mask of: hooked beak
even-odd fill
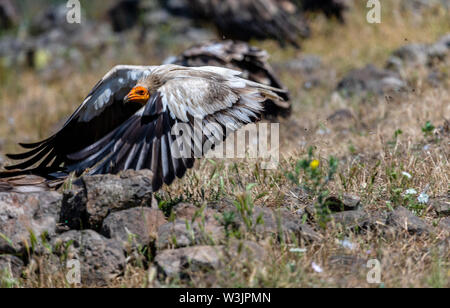
[[[142,105],[146,104],[150,97],[149,91],[146,88],[142,87],[134,87],[128,94],[124,99],[124,103],[137,103]]]

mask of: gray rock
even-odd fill
[[[298,59],[294,59],[274,66],[278,68],[278,70],[289,71],[294,74],[299,75],[300,79],[303,84],[303,89],[309,90],[315,87],[330,83],[334,83],[335,75],[335,70],[329,67],[325,68],[320,57],[315,55],[305,55]]]
[[[2,275],[6,274],[7,275],[13,278],[20,278],[24,269],[24,264],[22,260],[15,256],[11,255],[0,255],[0,287],[1,285],[1,281]]]
[[[30,244],[30,230],[38,238],[46,234],[50,237],[54,235],[56,231],[61,205],[62,196],[56,192],[40,192],[38,193],[25,194],[13,193],[0,193],[0,235],[0,253],[21,253],[25,251],[25,243]]]
[[[284,64],[285,68],[289,70],[296,71],[302,74],[311,74],[315,72],[321,68],[322,66],[322,61],[320,57],[315,55],[304,55],[302,58],[298,59],[291,60],[287,62]]]
[[[106,238],[92,230],[86,230],[84,231],[70,231],[60,235],[54,239],[52,243],[54,247],[59,247],[57,254],[63,256],[67,256],[67,260],[79,260],[81,269],[81,284],[88,286],[103,286],[123,273],[126,263],[124,252],[121,243],[115,240]]]
[[[443,61],[449,54],[450,52],[450,48],[447,46],[448,42],[446,42],[443,38],[442,40],[435,43],[430,46],[429,47],[427,51],[428,60],[428,64],[435,60]]]
[[[155,262],[162,273],[167,276],[185,278],[191,273],[200,272],[210,272],[219,269],[223,262],[223,246],[197,246],[193,247],[183,248],[172,250],[166,250],[159,252],[155,259]]]
[[[185,220],[193,222],[195,221],[199,222],[203,220],[213,223],[217,223],[217,218],[218,212],[212,209],[207,207],[203,209],[195,206],[195,205],[188,203],[178,203],[173,209],[174,214],[177,219],[181,220]]]
[[[432,255],[443,259],[444,260],[449,260],[450,256],[450,236],[447,236],[446,238],[438,242],[431,247],[427,248],[427,252]]]
[[[411,44],[403,46],[396,50],[387,61],[386,67],[394,71],[405,74],[414,69],[431,67],[435,61],[442,61],[450,54],[450,35],[444,36],[435,43],[431,44]]]
[[[336,212],[351,211],[356,210],[359,208],[360,204],[360,198],[356,196],[347,194],[344,194],[342,200],[339,198],[335,196],[328,197],[325,201],[325,203],[328,207],[331,212]],[[310,206],[311,210],[313,209],[311,204]]]
[[[32,175],[21,175],[23,176],[18,176],[6,178],[0,178],[0,192],[14,192],[26,194],[33,193],[43,192],[53,190],[60,184],[62,184],[62,181],[55,181],[53,182],[41,177]]]
[[[40,276],[43,277],[54,277],[60,274],[66,272],[67,265],[61,259],[50,250],[44,250],[41,254],[37,255],[33,255],[32,258],[27,260],[27,264],[23,272],[23,276],[31,280],[35,279]]]
[[[130,171],[123,172],[119,175],[109,175],[87,176],[81,179],[81,188],[73,191],[66,192],[64,196],[63,205],[61,213],[61,222],[65,223],[72,229],[90,229],[99,230],[104,219],[111,213],[135,207],[144,206],[151,206],[152,198],[151,171]]]
[[[381,211],[377,211],[369,213],[368,212],[369,217],[367,223],[364,227],[371,229],[382,229],[386,227],[388,218],[390,214],[386,211],[385,211],[379,210]]]
[[[428,75],[427,77],[427,81],[429,85],[435,88],[439,87],[446,79],[446,75],[443,73],[439,71],[432,70]]]
[[[358,227],[362,228],[367,224],[369,219],[369,215],[365,211],[361,210],[356,210],[352,211],[348,211],[337,213],[331,215],[331,220],[328,224],[328,226],[338,225],[338,224],[348,229],[353,229]]]
[[[405,208],[401,206],[392,211],[389,216],[387,220],[387,225],[394,228],[394,229],[406,231],[412,234],[417,234],[419,235],[424,234],[431,233],[431,228],[421,219]]]
[[[428,61],[428,46],[425,44],[410,44],[401,47],[392,53],[392,56],[388,60],[386,67],[397,72],[402,72],[406,69],[416,67],[423,67],[427,65]]]
[[[355,210],[361,205],[361,201],[360,197],[356,196],[357,195],[344,194],[343,199],[343,203],[345,207],[344,209],[347,210]]]
[[[298,240],[302,240],[309,242],[319,241],[323,238],[321,234],[317,232],[310,226],[302,222],[302,217],[292,213],[287,210],[283,209],[279,209],[274,211],[266,208],[266,213],[263,217],[264,221],[264,226],[257,228],[257,232],[264,232],[267,234],[278,234],[279,238],[283,234],[283,239],[287,242],[291,242],[293,236]],[[279,231],[281,226],[281,232]]]
[[[416,13],[420,14],[422,10],[427,9],[438,6],[442,6],[447,9],[450,9],[450,0],[402,0],[401,5],[401,7],[405,10],[416,12]]]
[[[257,243],[251,241],[241,240],[242,241],[236,240],[232,240],[224,251],[227,261],[232,262],[233,260],[242,263],[249,262],[253,264],[256,263],[262,263],[267,260],[268,254],[265,248]]]
[[[167,221],[162,211],[149,208],[139,207],[110,214],[103,222],[102,231],[102,235],[116,240],[122,243],[124,248],[129,251],[134,247],[147,247],[157,239],[158,228],[167,222]]]
[[[350,109],[339,109],[327,118],[327,121],[333,123],[338,123],[353,120],[355,119],[355,117]]]
[[[448,50],[449,48],[450,50],[450,33],[448,34],[447,34],[440,38],[437,43],[440,44],[442,44],[446,46]]]
[[[307,224],[302,224],[299,231],[301,235],[301,239],[303,239],[307,242],[318,242],[322,240],[323,238],[323,236],[319,233],[315,231],[313,227]]]
[[[183,248],[172,250],[166,250],[159,252],[155,259],[155,262],[162,273],[167,276],[184,278],[188,278],[190,274],[199,273],[205,274],[222,269],[227,265],[236,264],[242,265],[247,263],[251,264],[262,263],[267,259],[267,253],[265,249],[255,242],[234,240],[227,246],[198,246]]]
[[[185,247],[195,245],[216,245],[222,242],[225,238],[225,230],[218,220],[220,214],[216,211],[208,207],[204,208],[200,208],[188,203],[179,203],[173,209],[173,214],[176,219],[175,221],[165,224],[159,228],[157,246],[158,249]]]
[[[347,96],[362,94],[375,94],[380,95],[391,92],[400,92],[406,90],[407,85],[398,74],[392,71],[379,69],[371,65],[369,65],[364,68],[353,70],[350,72],[338,83],[337,90]]]
[[[438,227],[441,229],[448,237],[450,234],[450,217],[446,217],[440,220]]]
[[[321,239],[321,235],[315,232],[312,228],[307,225],[303,224],[301,215],[294,214],[284,208],[271,210],[273,209],[265,207],[255,207],[253,211],[251,222],[254,233],[258,236],[262,238],[275,235],[289,242],[293,234],[298,239],[302,239],[309,242],[319,240]],[[224,201],[209,205],[222,213],[234,213],[235,221],[234,219],[233,228],[238,229],[245,230],[247,227],[243,219],[241,214],[237,211],[235,206],[228,201]]]
[[[450,216],[450,201],[446,198],[439,198],[432,201],[432,205],[434,209],[439,216]]]
[[[186,247],[196,245],[209,245],[220,244],[225,238],[225,233],[224,228],[216,223],[206,222],[193,222],[186,220],[177,220],[163,225],[159,228],[158,232],[157,249],[175,248]]]

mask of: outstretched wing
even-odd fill
[[[170,185],[176,177],[182,178],[188,168],[192,168],[197,151],[202,149],[206,139],[203,134],[197,141],[190,138],[185,139],[180,144],[180,138],[174,134],[173,128],[178,124],[187,125],[193,133],[196,120],[214,130],[225,127],[230,128],[228,132],[236,130],[246,124],[257,120],[263,108],[262,104],[266,99],[281,100],[274,92],[272,88],[239,78],[237,72],[222,68],[213,67],[191,68],[172,66],[162,66],[159,72],[154,72],[166,80],[165,84],[154,93],[147,104],[124,123],[102,139],[83,150],[69,156],[76,164],[69,166],[68,171],[75,171],[81,173],[86,170],[89,175],[97,174],[114,173],[129,169],[150,169],[153,173],[152,185],[155,192],[165,183]]]
[[[152,67],[138,66],[116,66],[102,78],[92,90],[84,101],[64,125],[62,129],[48,139],[32,144],[21,144],[28,152],[20,154],[13,154],[7,155],[12,160],[25,160],[18,164],[4,167],[8,170],[21,170],[18,174],[23,174],[24,170],[34,174],[46,175],[59,170],[61,166],[73,163],[67,155],[81,150],[99,140],[129,119],[141,106],[132,105],[123,103],[124,98],[142,77],[150,74]],[[15,175],[10,172],[3,175],[7,176]]]
[[[244,78],[279,89],[286,89],[281,83],[277,77],[268,61],[269,56],[267,52],[256,47],[251,46],[244,42],[236,42],[229,40],[217,42],[213,41],[195,45],[184,51],[181,55],[174,59],[170,59],[171,63],[189,67],[212,66],[220,66],[241,71]],[[269,100],[264,103],[265,107],[264,116],[276,116],[278,115],[287,116],[291,113],[291,105],[288,103],[290,94],[286,91],[280,91],[276,93],[285,100],[282,102],[276,102]]]

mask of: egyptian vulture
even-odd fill
[[[170,58],[165,62],[188,67],[214,66],[225,67],[241,71],[243,78],[279,89],[284,89],[280,92],[275,92],[285,101],[269,101],[265,102],[264,117],[271,118],[280,115],[285,117],[291,114],[291,105],[288,103],[289,99],[289,94],[276,76],[272,68],[268,62],[269,57],[267,52],[256,47],[251,46],[244,42],[235,42],[231,40],[224,41],[211,41],[195,45],[186,50],[177,57]]]
[[[190,68],[169,64],[151,67],[139,66],[118,66],[107,73],[63,126],[61,130],[47,139],[33,144],[21,144],[28,152],[7,156],[11,159],[24,161],[15,165],[5,167],[8,171],[0,174],[0,178],[29,174],[50,178],[61,177],[73,172],[88,175],[115,173],[130,169],[138,170],[147,169],[152,171],[152,187],[155,192],[162,187],[163,183],[170,185],[176,177],[181,178],[189,168],[193,167],[195,155],[181,155],[183,146],[172,132],[172,128],[177,124],[193,126],[195,121],[236,130],[246,124],[258,120],[264,108],[263,103],[268,100],[277,101],[283,100],[275,93],[282,90],[277,89],[241,78],[239,72],[225,68],[209,67]],[[199,144],[195,143],[191,150],[194,151]]]

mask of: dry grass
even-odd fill
[[[281,77],[293,93],[294,114],[290,119],[281,122],[281,154],[283,159],[278,169],[265,171],[258,169],[258,162],[249,160],[227,161],[202,160],[185,178],[164,189],[163,198],[170,200],[182,199],[200,205],[222,198],[233,198],[250,183],[258,184],[252,191],[254,196],[265,195],[256,201],[257,206],[284,207],[294,211],[304,205],[289,198],[296,186],[286,179],[286,174],[306,152],[309,146],[315,146],[317,158],[325,165],[329,156],[336,156],[340,162],[337,178],[328,187],[333,194],[351,193],[360,196],[365,207],[370,210],[387,210],[400,203],[397,192],[412,188],[421,191],[427,189],[431,197],[444,196],[450,189],[450,135],[436,129],[436,135],[425,137],[421,129],[428,120],[437,127],[450,117],[450,88],[445,83],[439,88],[429,88],[423,81],[426,75],[414,80],[414,91],[390,98],[346,99],[332,93],[335,84],[326,84],[310,92],[301,91],[299,84],[299,77],[290,72],[283,72]],[[439,251],[439,244],[446,236],[438,233],[433,236],[416,237],[399,234],[394,237],[385,237],[375,232],[356,234],[332,228],[323,233],[325,240],[309,245],[298,242],[298,247],[307,249],[303,254],[289,252],[291,246],[270,240],[261,243],[268,251],[269,261],[262,266],[246,262],[230,263],[227,269],[214,274],[212,280],[193,274],[191,281],[168,280],[161,282],[149,278],[149,270],[141,267],[128,266],[126,274],[112,285],[129,287],[168,286],[275,287],[365,287],[367,270],[357,264],[365,264],[368,259],[379,259],[382,264],[382,286],[391,287],[450,287],[449,250]],[[409,42],[433,42],[450,28],[448,12],[434,9],[421,16],[401,11],[398,5],[384,3],[382,25],[370,25],[365,22],[365,9],[361,6],[349,14],[348,24],[344,26],[318,19],[313,22],[314,37],[304,42],[302,53],[318,54],[323,58],[325,66],[336,72],[338,78],[350,69],[372,63],[382,67],[391,51]],[[32,72],[0,71],[0,135],[4,140],[2,152],[17,151],[16,141],[33,141],[47,136],[82,100],[84,96],[109,67],[120,62],[139,63],[157,63],[161,60],[156,55],[151,61],[132,47],[119,58],[100,60],[95,70],[75,72],[67,79],[48,83]],[[61,274],[48,274],[42,273],[22,282],[24,286],[43,287],[64,287]],[[297,56],[297,50],[280,50],[273,42],[258,43],[272,52],[275,64]],[[433,226],[440,220],[429,207],[415,211]],[[326,121],[330,115],[341,109],[349,110],[354,117],[334,122]],[[344,249],[339,241],[346,237],[356,246],[353,250]],[[336,256],[349,260],[356,266],[348,266],[335,264]],[[323,268],[322,274],[312,270],[312,261]],[[410,181],[399,175],[404,171],[412,175]],[[395,140],[394,135],[397,130],[404,132]]]

